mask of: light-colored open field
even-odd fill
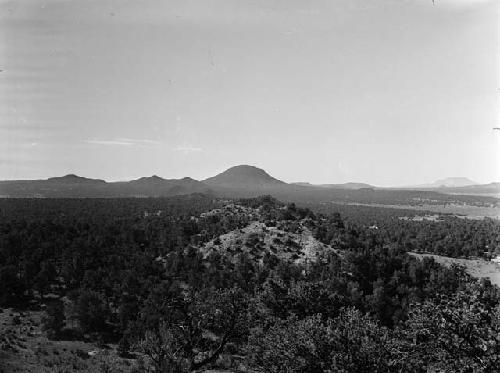
[[[494,284],[500,287],[500,264],[494,262],[481,259],[460,259],[431,254],[424,254],[409,252],[408,254],[420,259],[427,257],[431,257],[437,262],[445,266],[449,267],[454,264],[464,266],[467,273],[473,277],[478,278],[489,278],[492,284]]]
[[[486,217],[496,219],[500,219],[500,208],[496,207],[479,206],[452,204],[432,204],[410,205],[391,205],[371,203],[356,203],[344,203],[348,205],[353,205],[377,207],[400,209],[432,212],[438,214],[450,214],[470,219],[482,219]]]

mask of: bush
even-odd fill
[[[8,306],[15,305],[19,303],[23,300],[24,296],[23,297],[25,288],[18,274],[16,267],[12,265],[7,265],[9,266],[0,267],[0,305],[4,305]]]
[[[54,339],[61,335],[61,331],[64,326],[65,321],[64,306],[61,301],[55,301],[50,303],[47,307],[46,312],[42,320],[42,327],[47,333],[49,339]]]
[[[117,351],[120,357],[127,357],[131,354],[129,353],[130,349],[130,344],[127,337],[123,336],[120,340],[117,347]]]
[[[77,320],[78,320],[83,333],[102,332],[106,332],[106,321],[109,315],[109,311],[104,299],[101,294],[93,291],[85,290],[80,295],[75,306],[75,312]]]

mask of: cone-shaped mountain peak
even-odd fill
[[[204,181],[207,185],[226,187],[230,188],[241,187],[251,188],[252,187],[262,187],[271,186],[284,185],[287,184],[271,176],[265,170],[250,165],[241,165],[232,167],[221,173]]]

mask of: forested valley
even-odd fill
[[[431,259],[418,260],[406,252],[425,252],[454,257],[477,257],[488,259],[500,253],[500,223],[494,219],[472,220],[443,215],[438,221],[403,219],[418,214],[414,211],[357,206],[285,204],[269,196],[232,200],[197,194],[176,197],[132,199],[0,199],[0,315],[15,315],[0,324],[0,372],[23,371],[16,359],[40,372],[201,372],[212,369],[227,372],[457,372],[500,372],[500,289],[486,280],[473,279],[458,265],[447,269]],[[80,353],[66,358],[30,350],[26,336],[14,338],[12,330],[22,328],[24,315],[40,314],[40,337],[55,342],[82,341],[105,353],[106,359]],[[259,223],[259,232],[237,236],[252,223]],[[316,249],[314,253],[295,238],[302,237]],[[236,238],[222,250],[225,234]],[[265,238],[274,231],[273,239]]]

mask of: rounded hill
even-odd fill
[[[271,187],[283,185],[287,184],[271,176],[265,170],[249,165],[240,165],[232,167],[221,173],[205,180],[203,182],[210,186],[230,188],[254,188]]]

